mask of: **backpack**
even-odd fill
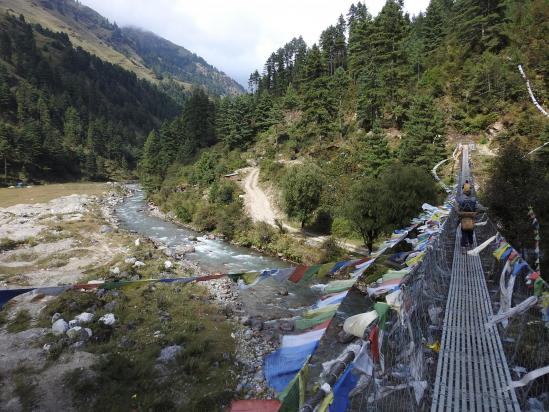
[[[463,197],[459,203],[460,210],[464,212],[475,212],[476,210],[476,199],[472,197]]]
[[[462,192],[465,194],[469,194],[471,191],[471,187],[469,183],[464,183],[462,188]]]

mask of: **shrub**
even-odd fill
[[[232,182],[227,180],[223,180],[219,182],[218,181],[214,182],[211,187],[209,196],[211,201],[215,203],[227,204],[231,203],[234,199],[235,194],[236,190],[236,185]]]
[[[217,220],[216,219],[216,211],[215,206],[209,203],[206,202],[199,204],[197,208],[193,217],[193,221],[199,230],[208,231],[213,231],[216,227]]]

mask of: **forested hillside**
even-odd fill
[[[137,74],[139,78],[145,79],[157,84],[174,99],[182,101],[189,92],[192,86],[204,87],[211,95],[233,95],[243,93],[243,88],[236,81],[206,62],[203,58],[182,47],[152,33],[134,28],[120,27],[90,8],[75,0],[1,0],[0,5],[0,12],[8,12],[15,15],[23,14],[30,23],[39,24],[51,30],[67,33],[73,45],[78,46],[107,62],[113,63]]]
[[[0,19],[0,160],[2,175],[9,182],[19,179],[41,179],[50,180],[73,178],[102,179],[125,176],[133,169],[147,133],[166,119],[176,116],[181,108],[174,101],[147,81],[138,79],[136,75],[117,66],[103,61],[80,48],[74,49],[66,33],[55,33],[40,26],[31,26],[23,16],[17,17],[2,15]]]
[[[547,121],[532,104],[516,65],[523,64],[541,105],[547,105],[549,9],[545,0],[510,1],[432,0],[425,13],[412,18],[404,13],[401,0],[388,0],[379,14],[373,17],[362,2],[352,6],[347,15],[334,18],[335,24],[323,31],[317,44],[307,45],[299,36],[271,54],[262,70],[251,74],[248,95],[219,99],[213,106],[197,96],[186,104],[183,116],[149,135],[141,164],[143,181],[158,202],[175,211],[181,219],[205,228],[219,230],[237,238],[253,229],[240,219],[241,206],[236,185],[219,179],[221,175],[249,162],[259,161],[262,177],[281,192],[280,202],[291,220],[342,238],[359,234],[368,245],[382,232],[398,225],[399,218],[406,220],[423,201],[434,200],[428,171],[439,161],[446,158],[457,140],[471,140],[488,145],[495,151],[513,140],[524,150],[549,139]],[[236,224],[226,229],[227,213]],[[195,110],[194,103],[207,106],[208,110]],[[202,124],[200,132],[195,134],[193,124]],[[307,202],[295,202],[296,198],[307,198]]]

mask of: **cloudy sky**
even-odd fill
[[[249,75],[256,68],[260,70],[269,55],[294,37],[301,35],[309,46],[317,42],[321,32],[328,26],[335,23],[340,14],[346,15],[352,0],[156,0],[80,0],[84,3],[112,21],[116,21],[120,25],[135,25],[151,31],[198,54],[211,64],[215,66],[246,86]],[[404,0],[405,8],[412,16],[426,8],[429,0]],[[371,14],[377,14],[386,0],[364,0]]]

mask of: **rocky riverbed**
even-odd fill
[[[71,284],[96,278],[138,279],[145,277],[195,275],[207,273],[196,261],[187,259],[184,255],[194,252],[192,245],[168,246],[157,239],[150,240],[137,233],[131,233],[122,229],[116,210],[132,192],[127,186],[112,183],[104,196],[73,195],[53,200],[45,204],[19,205],[0,210],[0,237],[6,246],[0,253],[0,287],[47,286]],[[87,368],[98,361],[97,355],[86,352],[86,346],[96,338],[90,328],[78,321],[78,316],[93,316],[94,324],[106,324],[99,321],[103,312],[116,306],[117,295],[107,301],[100,295],[100,305],[79,308],[82,312],[63,320],[63,324],[56,319],[47,326],[42,318],[44,308],[48,308],[57,298],[29,293],[15,298],[2,313],[3,319],[0,323],[0,362],[3,366],[0,381],[0,403],[8,405],[7,410],[20,410],[23,406],[13,379],[32,365],[32,380],[38,393],[46,393],[50,385],[56,385],[57,389],[37,403],[44,408],[53,407],[71,411],[71,403],[63,391],[65,375],[76,368]],[[227,277],[200,283],[208,291],[210,304],[218,306],[231,326],[232,332],[227,338],[234,341],[233,370],[236,374],[235,396],[239,398],[270,398],[275,395],[266,385],[262,369],[264,356],[277,348],[278,334],[259,317],[249,317],[241,299],[239,287]],[[52,352],[63,351],[58,360],[63,366],[49,367],[48,362]],[[19,321],[20,312],[29,315],[21,331],[8,330]],[[141,250],[143,244],[151,244],[153,249],[142,256],[134,256],[136,250]],[[149,212],[167,218],[152,206]],[[144,267],[135,267],[139,261]],[[153,269],[162,264],[163,269]],[[157,339],[163,335],[159,330]],[[167,342],[166,347],[175,346]],[[48,381],[41,379],[47,375]]]

